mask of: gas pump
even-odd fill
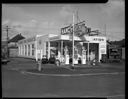
[[[69,54],[67,46],[66,45],[64,49],[65,59],[65,64],[69,64]]]
[[[78,50],[76,46],[75,45],[74,52],[74,64],[78,64]]]
[[[86,51],[88,50],[85,50],[85,47],[82,47],[82,64],[86,64]]]

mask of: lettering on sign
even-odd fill
[[[93,38],[94,41],[104,41],[104,39],[102,38]]]
[[[73,30],[73,28],[70,24],[70,26],[63,28],[61,28],[61,34],[63,35],[67,34],[71,34]]]
[[[74,31],[75,33],[74,34],[78,36],[82,36],[83,34],[87,33],[87,27],[85,25],[84,21],[79,23],[78,23],[74,25]],[[73,26],[71,25],[63,28],[61,28],[61,35],[72,34],[73,32]]]

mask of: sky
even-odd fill
[[[64,27],[69,25],[72,24],[72,14],[77,12],[78,10],[79,20],[80,21],[85,21],[86,25],[86,26],[91,28],[91,30],[98,30],[103,34],[105,34],[106,29],[106,33],[107,39],[112,40],[120,40],[124,38],[125,38],[125,1],[123,0],[110,0],[106,3],[96,4],[95,3],[91,4],[87,3],[69,4],[63,4],[59,3],[55,4],[2,4],[2,40],[5,40],[7,34],[5,30],[5,26],[9,26],[10,27],[9,32],[9,37],[11,38],[20,33],[26,38],[31,37],[38,34],[40,35],[49,34],[60,34],[60,30]],[[77,18],[75,16],[75,22],[77,22]]]

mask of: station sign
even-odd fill
[[[106,43],[106,38],[104,37],[92,36],[85,36],[86,40],[90,42],[91,44],[91,42],[94,43]]]
[[[101,54],[106,54],[106,43],[100,43],[99,45],[99,49]]]
[[[96,41],[101,42],[106,40],[102,38],[101,38],[93,38],[93,41]]]
[[[88,29],[85,25],[85,21],[78,23],[74,25],[74,35],[79,36],[81,36],[87,33],[88,33]],[[63,35],[72,34],[73,32],[73,25],[69,25],[69,26],[62,28],[61,29],[61,35]]]

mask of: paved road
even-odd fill
[[[8,65],[2,66],[2,93],[3,97],[67,97],[107,97],[110,99],[124,99],[125,87],[125,78],[124,67],[122,67],[115,65],[117,68],[114,67],[114,64],[113,65],[114,68],[110,75],[109,72],[112,69],[108,69],[109,66],[103,70],[103,68],[96,69],[92,68],[87,68],[86,71],[82,72],[82,73],[86,74],[90,74],[94,73],[91,71],[98,71],[93,75],[75,76],[52,76],[47,73],[49,69],[52,71],[52,68],[46,69],[41,73],[39,74],[48,74],[46,75],[40,75],[25,73],[21,72],[26,70],[28,70],[27,71],[33,68],[34,71],[36,63],[35,62],[27,59],[22,59],[18,58],[20,59],[12,59],[12,60]],[[71,70],[65,68],[62,70],[68,71],[69,74],[73,74]],[[108,70],[108,74],[103,74],[95,75],[97,73],[103,73],[103,71],[107,72]],[[56,73],[59,74],[60,70]],[[115,74],[114,72],[119,72]],[[53,71],[55,70],[53,67]],[[58,68],[61,69],[63,68]],[[60,75],[62,74],[61,72]]]

